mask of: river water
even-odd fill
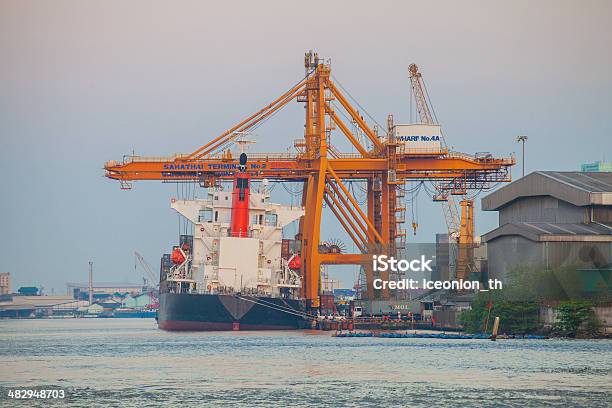
[[[60,320],[0,320],[0,406],[122,406],[139,407],[178,404],[182,406],[360,406],[518,406],[522,407],[557,406],[612,407],[612,341],[608,340],[450,340],[428,339],[336,338],[325,332],[264,332],[176,333],[157,330],[155,319],[64,319]],[[7,399],[10,389],[64,389],[66,398],[54,400],[31,399],[23,400]]]

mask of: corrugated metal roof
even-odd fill
[[[594,172],[574,172],[538,171],[530,174],[509,184],[486,196],[482,200],[482,210],[494,211],[521,197],[544,196],[551,196],[577,206],[598,205],[612,205],[612,173]]]
[[[612,173],[596,172],[586,173],[588,172],[569,172],[547,171],[542,171],[537,173],[539,173],[556,180],[567,184],[575,188],[590,192],[612,192]]]
[[[531,222],[521,222],[519,223],[507,223],[488,233],[483,236],[486,242],[490,241],[501,236],[510,236],[515,235],[522,236],[533,241],[585,241],[612,242],[612,225],[593,223],[553,223]]]
[[[142,288],[143,284],[141,283],[105,283],[107,282],[98,283],[94,282],[93,287],[96,288]],[[88,288],[89,283],[70,282],[66,284],[66,285],[72,288]]]
[[[42,308],[46,308],[74,302],[74,299],[70,297],[48,296],[13,296],[12,300],[7,302],[0,302],[0,310],[30,309]]]

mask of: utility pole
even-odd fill
[[[525,174],[525,143],[528,139],[529,138],[525,135],[520,135],[519,137],[518,135],[516,141],[522,143],[522,175],[524,178]]]
[[[89,305],[91,306],[93,302],[93,261],[89,261],[89,286],[88,290],[89,300]]]

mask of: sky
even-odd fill
[[[157,270],[160,256],[177,240],[179,222],[168,201],[176,194],[176,185],[140,181],[132,191],[121,191],[117,182],[104,178],[103,163],[132,152],[153,157],[194,150],[278,96],[303,76],[303,53],[311,49],[331,60],[333,76],[382,124],[391,112],[398,124],[410,120],[410,93],[407,66],[414,61],[420,68],[449,147],[466,153],[489,152],[499,157],[521,152],[515,136],[528,135],[525,170],[578,170],[581,163],[612,158],[612,1],[427,1],[313,1],[297,3],[284,1],[230,2],[184,1],[55,1],[3,0],[0,4],[0,272],[11,272],[13,291],[22,286],[42,286],[47,294],[66,294],[66,282],[85,282],[89,260],[93,260],[95,282],[140,282],[143,272],[134,268],[135,249]],[[295,104],[256,131],[254,152],[283,152],[302,136],[303,108]],[[446,230],[440,206],[423,195],[417,203],[419,230],[413,242],[433,242],[435,233]],[[476,209],[477,234],[496,228],[497,214]],[[323,239],[338,238],[350,243],[333,222],[324,223]],[[353,285],[353,270],[329,270],[346,288]],[[273,197],[289,204],[290,198],[279,189]],[[512,170],[514,179],[522,174],[520,165]]]

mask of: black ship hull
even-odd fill
[[[236,294],[220,295],[214,294],[185,294],[161,293],[157,320],[159,328],[164,330],[207,331],[252,330],[294,330],[308,327],[308,322],[304,317],[304,308],[301,300],[247,296]]]

